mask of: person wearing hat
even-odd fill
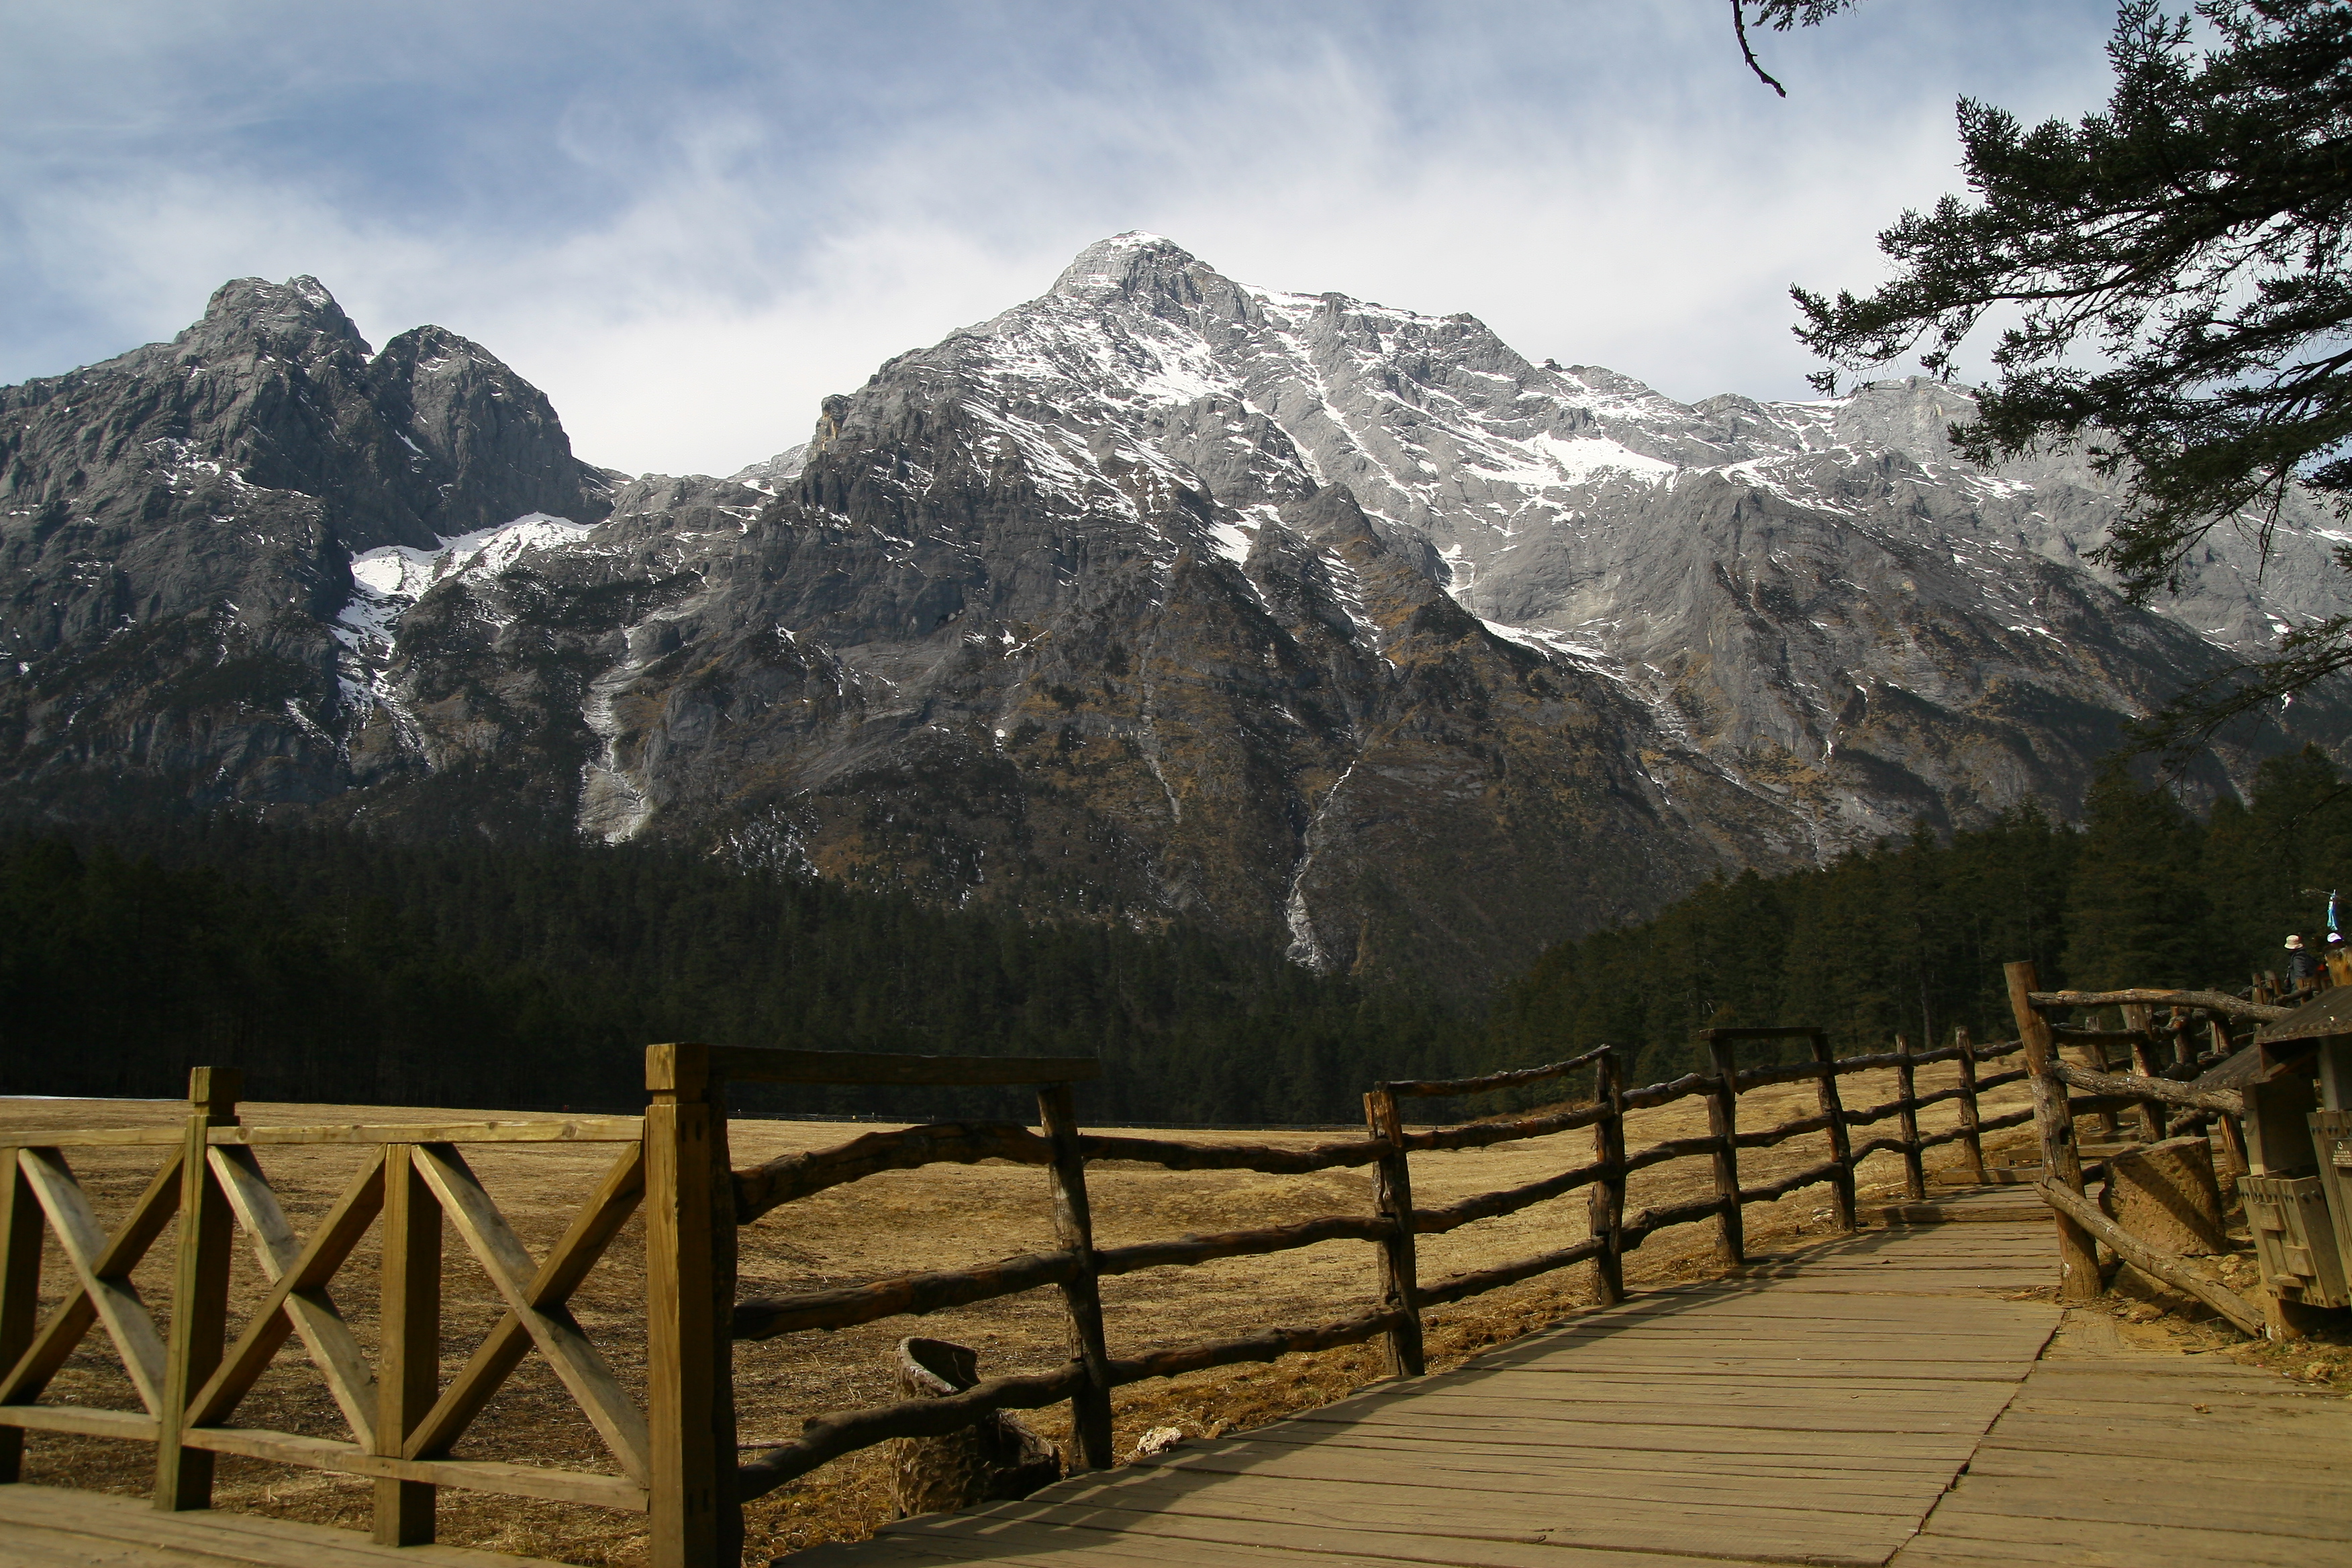
[[[2299,991],[2308,989],[2315,984],[2320,966],[2314,955],[2306,948],[2301,934],[2290,934],[2285,940],[2284,945],[2288,952],[2287,976],[2291,988]]]

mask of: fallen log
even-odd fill
[[[2252,1338],[2263,1338],[2263,1321],[2261,1312],[2235,1292],[2196,1271],[2176,1256],[2156,1249],[2121,1228],[2082,1195],[2047,1180],[2035,1184],[2038,1192],[2047,1205],[2077,1224],[2126,1261],[2147,1273],[2206,1302],[2224,1318]]]

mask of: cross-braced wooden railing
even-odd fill
[[[1397,1375],[1422,1373],[1423,1310],[1587,1262],[1604,1302],[1622,1297],[1624,1257],[1669,1226],[1712,1221],[1726,1262],[1744,1259],[1743,1207],[1828,1184],[1841,1225],[1855,1224],[1855,1169],[1880,1152],[1901,1157],[1912,1195],[1923,1194],[1923,1150],[1961,1142],[1966,1169],[1983,1172],[1980,1135],[2031,1115],[1979,1116],[1977,1097],[2024,1075],[1976,1071],[2020,1042],[1833,1058],[1819,1029],[1704,1030],[1708,1068],[1647,1087],[1625,1087],[1620,1052],[1605,1046],[1561,1062],[1461,1080],[1381,1083],[1366,1096],[1367,1136],[1301,1148],[1084,1133],[1077,1125],[1072,1087],[1100,1073],[1091,1058],[953,1058],[664,1045],[647,1048],[645,1116],[415,1124],[244,1126],[234,1072],[197,1068],[183,1127],[0,1134],[0,1482],[16,1480],[27,1431],[141,1439],[156,1447],[156,1505],[178,1510],[208,1506],[215,1453],[373,1478],[377,1540],[405,1545],[431,1540],[437,1489],[447,1486],[643,1512],[655,1568],[709,1568],[740,1559],[742,1503],[851,1451],[890,1438],[945,1435],[997,1411],[1070,1402],[1080,1465],[1111,1464],[1111,1390],[1149,1378],[1381,1339]],[[1040,1165],[1049,1172],[1057,1250],[835,1289],[738,1300],[737,1229],[795,1200],[879,1172],[991,1159]],[[953,1396],[815,1416],[797,1438],[739,1456],[732,1365],[738,1344],[959,1306],[1050,1286],[1063,1296],[1070,1355],[1060,1368],[993,1379]],[[1112,1357],[1097,1281],[1140,1269],[1281,1252],[1332,1240],[1360,1240],[1376,1247],[1379,1306],[1355,1317]],[[1377,1177],[1372,1212],[1112,1247],[1095,1246],[1085,1166],[1094,1159],[1287,1174],[1370,1165]],[[1038,1124],[953,1123],[866,1134],[840,1146],[731,1170],[725,1101],[729,1083],[1035,1086]],[[494,1394],[533,1351],[546,1360],[611,1455],[611,1473],[451,1457]],[[545,1258],[534,1259],[466,1162],[464,1145],[616,1144],[616,1155]],[[634,1403],[568,1305],[623,1226],[639,1207],[646,1213],[646,1404]],[[1412,1200],[1411,1154],[1483,1148],[1583,1129],[1593,1131],[1592,1161],[1525,1185],[1425,1208]],[[1414,1241],[1589,1189],[1585,1239],[1509,1263],[1423,1282]],[[239,1403],[295,1339],[341,1411],[348,1440],[235,1426]],[[439,1377],[444,1220],[491,1281],[504,1313],[446,1387]],[[305,1237],[284,1214],[258,1156],[270,1146],[362,1145],[366,1162]],[[1591,1098],[1567,1107],[1451,1126],[1407,1127],[1398,1102],[1558,1082],[1590,1068]],[[112,1232],[102,1228],[66,1159],[68,1149],[155,1147],[163,1162]],[[40,1396],[92,1326],[103,1324],[143,1407],[133,1411],[43,1402]],[[333,1299],[334,1279],[371,1228],[381,1242],[379,1327],[373,1362]],[[1713,1194],[1626,1215],[1630,1176],[1689,1156],[1711,1161]],[[168,1339],[158,1331],[131,1277],[172,1221],[179,1221]],[[1704,1095],[1708,1133],[1628,1149],[1628,1115]],[[1744,1090],[1811,1079],[1819,1112],[1764,1129],[1739,1129]],[[1743,1186],[1739,1156],[1812,1133],[1825,1136],[1826,1159],[1765,1183]],[[229,1321],[231,1248],[242,1230],[268,1285],[241,1324]],[[37,1323],[44,1230],[54,1233],[72,1274],[60,1301]],[[1897,1098],[1858,1111],[1841,1104],[1839,1079],[1878,1068],[1895,1073]],[[1739,1067],[1742,1043],[1804,1040],[1811,1061]],[[1955,1100],[1959,1125],[1922,1137],[1917,1110]],[[1949,1059],[1955,1086],[1920,1094],[1915,1069]],[[1898,1133],[1855,1144],[1849,1130],[1892,1119]]]
[[[440,1485],[653,1513],[657,1539],[686,1509],[686,1488],[656,1434],[677,1425],[656,1378],[651,1415],[630,1398],[567,1304],[622,1226],[643,1202],[657,1215],[676,1206],[674,1140],[659,1117],[367,1125],[243,1126],[237,1114],[238,1077],[227,1069],[195,1068],[184,1127],[0,1133],[0,1481],[18,1479],[25,1434],[47,1430],[153,1443],[157,1507],[184,1510],[210,1505],[215,1454],[231,1454],[374,1479],[376,1540],[405,1545],[433,1539],[435,1492]],[[449,1452],[530,1352],[547,1360],[610,1453],[615,1474],[451,1457]],[[465,1144],[616,1143],[619,1152],[545,1259],[534,1260],[467,1163]],[[298,1338],[349,1429],[342,1441],[236,1425],[233,1417],[283,1347]],[[505,1311],[458,1375],[440,1385],[444,1218],[502,1299]],[[362,1166],[305,1237],[289,1219],[261,1164],[264,1149],[340,1144],[367,1149]],[[110,1235],[100,1226],[68,1162],[68,1151],[158,1147],[164,1160]],[[142,1407],[135,1411],[42,1402],[40,1397],[94,1324],[110,1340]],[[371,1228],[380,1235],[379,1338],[373,1363],[333,1296],[334,1279]],[[159,1236],[178,1221],[168,1337],[160,1331],[131,1277]],[[237,1232],[247,1238],[268,1289],[243,1323],[230,1322],[230,1267]],[[71,1273],[61,1300],[37,1323],[44,1228],[55,1236]],[[669,1285],[677,1271],[656,1257],[648,1269],[648,1324],[679,1319]]]

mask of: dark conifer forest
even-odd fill
[[[198,1062],[242,1067],[251,1099],[579,1110],[641,1107],[643,1044],[664,1039],[940,1054],[1100,1055],[1107,1079],[1083,1090],[1088,1117],[1180,1122],[1343,1118],[1372,1077],[1448,1068],[1475,1035],[1464,1020],[1402,994],[1314,976],[1272,954],[1182,928],[1150,935],[1096,925],[1040,927],[721,864],[660,847],[389,843],[344,829],[297,828],[215,820],[18,834],[0,845],[0,1093],[173,1096]],[[743,1089],[738,1109],[824,1113],[1023,1114],[1034,1110],[1015,1092]]]
[[[2200,823],[2164,788],[2137,783],[2118,764],[2094,783],[2081,829],[2058,826],[2030,808],[1941,841],[1924,831],[1811,870],[1770,879],[1746,873],[1712,881],[1650,921],[1558,945],[1497,996],[1482,1049],[1495,1059],[1527,1059],[1608,1041],[1641,1049],[1643,1071],[1653,1077],[1696,1064],[1690,1032],[1709,1026],[1801,1023],[1823,1026],[1839,1049],[1882,1048],[1898,1032],[1923,1045],[1966,1026],[1979,1041],[2014,1036],[2000,965],[2031,958],[2046,985],[2101,989],[2133,984],[2242,989],[2256,971],[2281,968],[2284,936],[2294,931],[2319,944],[2331,890],[2341,889],[2352,921],[2352,790],[2315,749],[2264,763],[2246,805],[2226,798]]]
[[[1648,921],[1559,944],[1477,1014],[1433,1000],[1408,984],[1315,976],[1271,953],[1181,926],[1150,933],[1095,925],[1038,926],[730,866],[660,847],[394,843],[346,829],[268,826],[236,819],[19,830],[0,841],[0,1092],[173,1097],[194,1063],[242,1067],[251,1099],[617,1110],[641,1105],[640,1047],[666,1039],[929,1053],[1100,1055],[1106,1078],[1080,1090],[1089,1121],[1319,1123],[1353,1121],[1370,1082],[1545,1061],[1608,1040],[1637,1053],[1639,1073],[1662,1077],[1690,1062],[1690,1031],[1717,1024],[1821,1023],[1842,1048],[2011,1032],[2000,965],[2031,957],[2049,984],[2236,985],[2278,962],[2284,933],[2321,934],[2329,890],[2352,891],[2352,789],[2312,750],[2266,763],[2247,805],[2223,800],[2204,821],[2117,769],[2095,784],[2080,830],[2024,812],[1940,841],[1923,831],[1802,873],[1718,877]],[[740,1089],[739,1110],[809,1114],[1025,1115],[1017,1092]]]

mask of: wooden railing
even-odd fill
[[[1924,1194],[1923,1151],[1957,1141],[1969,1168],[1982,1173],[1982,1133],[2025,1123],[2031,1111],[1980,1117],[1978,1096],[2024,1079],[2021,1069],[1979,1077],[1977,1064],[2017,1052],[2018,1041],[1834,1059],[1822,1030],[1780,1028],[1703,1030],[1710,1068],[1648,1087],[1624,1087],[1619,1051],[1605,1046],[1560,1062],[1471,1079],[1380,1083],[1366,1097],[1367,1137],[1297,1148],[1082,1133],[1072,1121],[1068,1077],[1040,1087],[1040,1132],[1020,1125],[961,1123],[867,1134],[835,1149],[789,1155],[732,1176],[737,1219],[744,1224],[798,1198],[882,1171],[996,1158],[1052,1168],[1060,1249],[849,1287],[738,1301],[731,1321],[738,1343],[971,1304],[1053,1285],[1064,1291],[1072,1357],[1060,1370],[992,1379],[959,1394],[811,1417],[799,1438],[769,1447],[738,1469],[738,1500],[751,1500],[846,1453],[891,1438],[944,1435],[999,1411],[1071,1402],[1079,1462],[1095,1468],[1112,1463],[1108,1393],[1150,1378],[1379,1340],[1396,1375],[1423,1372],[1423,1311],[1579,1264],[1592,1263],[1602,1300],[1622,1298],[1623,1258],[1669,1226],[1712,1221],[1726,1262],[1743,1260],[1742,1209],[1817,1184],[1832,1186],[1840,1224],[1854,1224],[1856,1165],[1883,1151],[1903,1158],[1911,1195]],[[1142,1269],[1280,1252],[1334,1240],[1361,1240],[1376,1248],[1380,1304],[1354,1317],[1112,1358],[1104,1341],[1097,1279]],[[1109,1247],[1094,1247],[1084,1176],[1087,1162],[1109,1159],[1181,1169],[1296,1173],[1370,1166],[1376,1178],[1370,1214],[1326,1215],[1278,1226]],[[1587,1129],[1593,1132],[1592,1160],[1535,1182],[1431,1208],[1414,1204],[1409,1157],[1417,1152],[1483,1148]],[[1414,1241],[1587,1190],[1591,1235],[1571,1245],[1428,1282],[1421,1279]],[[1459,1097],[1556,1082],[1590,1068],[1591,1099],[1570,1107],[1449,1126],[1407,1127],[1399,1111],[1402,1099]],[[1697,1155],[1712,1160],[1715,1192],[1706,1198],[1625,1214],[1627,1178],[1643,1169]],[[1739,1095],[1758,1086],[1808,1080],[1818,1084],[1819,1113],[1752,1131],[1738,1129]],[[1708,1100],[1709,1132],[1628,1151],[1626,1116],[1698,1095]],[[1738,1157],[1807,1134],[1825,1135],[1826,1159],[1770,1182],[1743,1186]],[[1876,1068],[1896,1073],[1897,1098],[1858,1111],[1841,1105],[1838,1079]],[[1738,1068],[1740,1043],[1804,1040],[1811,1061]],[[1918,1110],[1957,1100],[1960,1125],[1936,1135],[1919,1133]],[[1912,1079],[1921,1065],[1956,1062],[1958,1084],[1922,1095]],[[729,1058],[739,1073],[778,1082],[786,1069],[765,1068],[748,1051]],[[1892,1119],[1898,1133],[1855,1145],[1848,1130]]]
[[[679,1475],[664,1466],[653,1432],[675,1422],[657,1392],[649,1411],[629,1398],[565,1304],[639,1203],[657,1212],[674,1195],[647,1120],[633,1117],[381,1125],[243,1126],[236,1073],[199,1068],[192,1074],[188,1113],[181,1127],[0,1132],[0,1481],[18,1479],[25,1433],[45,1431],[133,1439],[156,1447],[156,1505],[176,1510],[209,1506],[215,1455],[227,1453],[375,1480],[374,1538],[391,1545],[431,1540],[435,1490],[441,1485],[651,1513],[657,1537],[678,1510]],[[549,1362],[610,1451],[617,1474],[574,1471],[447,1456],[505,1380],[533,1348]],[[619,1152],[545,1261],[535,1265],[466,1162],[464,1145],[615,1143]],[[299,1337],[350,1432],[341,1441],[233,1425],[231,1418],[283,1345]],[[505,1315],[446,1390],[439,1377],[443,1216],[504,1300]],[[365,1147],[365,1161],[306,1238],[289,1222],[260,1161],[268,1149],[340,1144]],[[40,1402],[41,1394],[95,1324],[110,1339],[142,1406],[135,1412]],[[111,1233],[101,1226],[68,1162],[68,1151],[156,1148],[163,1159]],[[370,1228],[380,1230],[382,1257],[379,1345],[373,1366],[332,1295],[334,1279]],[[153,1243],[177,1220],[168,1338],[159,1331],[131,1277]],[[231,1251],[242,1230],[268,1285],[260,1307],[229,1335]],[[54,1235],[71,1273],[61,1301],[37,1323],[45,1228]],[[680,1316],[661,1293],[673,1270],[649,1268],[648,1321]]]
[[[2021,1041],[1834,1058],[1819,1029],[1703,1030],[1708,1067],[1666,1082],[1627,1088],[1619,1051],[1605,1046],[1558,1063],[1459,1080],[1381,1083],[1366,1096],[1367,1136],[1302,1148],[1085,1133],[1076,1123],[1072,1086],[1099,1075],[1093,1059],[924,1058],[666,1045],[647,1048],[645,1115],[443,1123],[246,1127],[233,1071],[197,1068],[181,1127],[0,1133],[0,1481],[16,1480],[26,1431],[90,1434],[154,1444],[157,1507],[208,1507],[215,1453],[373,1478],[375,1539],[394,1545],[432,1540],[437,1488],[447,1486],[643,1512],[655,1568],[735,1564],[741,1552],[741,1504],[841,1456],[889,1438],[946,1435],[1000,1411],[1071,1403],[1077,1464],[1111,1465],[1111,1390],[1146,1379],[1379,1340],[1398,1376],[1422,1373],[1423,1310],[1587,1262],[1604,1302],[1622,1297],[1624,1258],[1669,1226],[1712,1222],[1724,1262],[1744,1259],[1743,1207],[1827,1184],[1842,1226],[1855,1224],[1856,1167],[1881,1152],[1901,1157],[1910,1194],[1924,1194],[1923,1151],[1959,1142],[1964,1169],[1983,1173],[1982,1133],[2028,1121],[2031,1111],[1980,1117],[1979,1095],[2025,1078],[2023,1069],[1979,1076],[1978,1064],[2019,1051]],[[880,1172],[985,1159],[1035,1164],[1050,1171],[1056,1249],[840,1289],[738,1300],[737,1230],[793,1201]],[[737,1345],[982,1301],[1049,1286],[1061,1292],[1070,1355],[1059,1368],[992,1379],[957,1394],[811,1417],[797,1438],[740,1455],[733,1394]],[[1111,1357],[1097,1281],[1106,1276],[1289,1250],[1338,1239],[1376,1248],[1379,1305],[1354,1317]],[[1284,1173],[1370,1166],[1376,1178],[1371,1212],[1111,1247],[1095,1246],[1085,1169],[1094,1160]],[[732,1169],[724,1102],[729,1083],[1034,1086],[1038,1124],[956,1123],[869,1133],[837,1147]],[[534,1349],[548,1362],[611,1456],[610,1474],[449,1456],[494,1394]],[[535,1262],[462,1157],[467,1144],[616,1144],[617,1154],[545,1258]],[[646,1401],[633,1402],[567,1305],[628,1217],[646,1213]],[[1481,1148],[1590,1128],[1592,1159],[1530,1184],[1426,1208],[1412,1200],[1412,1154]],[[1498,1266],[1423,1281],[1414,1241],[1580,1192],[1588,1192],[1587,1238]],[[234,1413],[283,1346],[299,1338],[350,1431],[344,1441],[235,1426]],[[306,1237],[296,1234],[262,1169],[258,1150],[320,1143],[366,1147],[366,1163]],[[443,1218],[489,1279],[505,1312],[447,1387],[439,1379]],[[1399,1102],[1558,1083],[1590,1068],[1591,1098],[1559,1108],[1449,1126],[1407,1127]],[[113,1342],[144,1408],[123,1412],[40,1399],[94,1323]],[[68,1164],[68,1150],[140,1148],[164,1155],[125,1218],[106,1232]],[[381,1235],[380,1332],[373,1366],[333,1299],[332,1281],[371,1227]],[[1711,1195],[1625,1214],[1628,1177],[1673,1160],[1702,1156],[1712,1163]],[[168,1338],[159,1332],[131,1276],[172,1220],[179,1220]],[[1706,1100],[1708,1132],[1628,1149],[1627,1116],[1695,1096]],[[1760,1129],[1739,1127],[1742,1092],[1800,1080],[1817,1084],[1817,1112]],[[1740,1155],[1818,1133],[1827,1158],[1775,1179],[1743,1185]],[[241,1229],[268,1284],[260,1305],[238,1326],[229,1322],[231,1250]],[[72,1273],[61,1300],[37,1323],[44,1230],[54,1233]],[[1895,1099],[1848,1111],[1838,1080],[1877,1068],[1895,1073]],[[1804,1041],[1810,1061],[1738,1066],[1742,1044]],[[1918,1110],[1957,1100],[1958,1126],[1922,1136]],[[1958,1084],[1921,1094],[1916,1068],[1954,1061]],[[1895,1131],[1856,1144],[1850,1130],[1892,1121]]]
[[[2079,1128],[2095,1119],[2109,1139],[2124,1138],[2120,1118],[2128,1117],[2144,1145],[2215,1126],[2241,1173],[2247,1169],[2243,1134],[2244,1096],[2235,1089],[2201,1088],[2184,1080],[2229,1058],[2242,1045],[2231,1026],[2284,1019],[2292,1008],[2209,991],[2129,989],[2099,993],[2041,990],[2032,963],[2008,963],[2006,976],[2034,1092],[2034,1119],[2042,1152],[2039,1194],[2053,1214],[2059,1250],[2061,1300],[2084,1301],[2105,1293],[2096,1246],[2105,1244],[2117,1257],[2207,1304],[2242,1331],[2260,1337],[2266,1331],[2262,1310],[2176,1256],[2126,1232],[2086,1197],[2086,1184],[2102,1174],[2102,1163],[2084,1159]],[[2054,1023],[2054,1016],[2111,1007],[2120,1010],[2126,1027],[2110,1029]],[[2110,1050],[2129,1052],[2130,1071],[2108,1070]],[[2063,1059],[2069,1046],[2097,1059],[2098,1067]],[[2167,1008],[2169,1019],[2160,1027],[2154,1014]]]

